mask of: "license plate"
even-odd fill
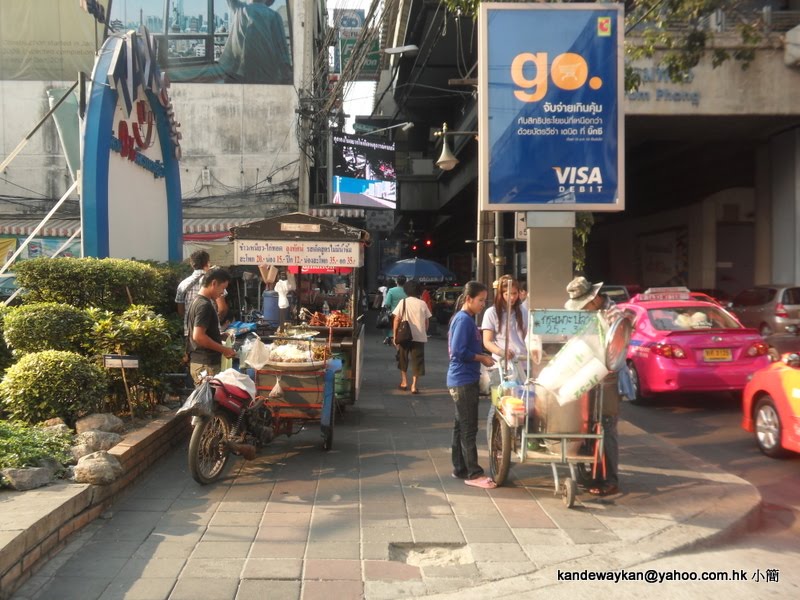
[[[730,349],[724,348],[722,349],[705,349],[703,352],[704,360],[709,362],[732,361],[732,353]]]

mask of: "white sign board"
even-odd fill
[[[363,267],[363,251],[360,242],[344,242],[281,240],[234,240],[234,251],[235,265],[257,265],[261,264],[284,265],[307,267]]]

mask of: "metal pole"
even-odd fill
[[[503,247],[503,213],[496,211],[494,214],[494,252],[495,280],[499,280],[504,273],[505,259]]]
[[[476,239],[477,241],[475,246],[476,250],[476,261],[475,280],[481,281],[484,276],[484,249],[481,242],[483,235],[485,213],[481,210],[479,204],[477,211],[477,232]]]

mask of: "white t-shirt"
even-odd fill
[[[509,348],[514,354],[517,359],[526,360],[527,352],[524,337],[525,332],[520,328],[514,311],[512,309],[511,318],[509,324]],[[504,319],[502,325],[499,321],[495,307],[491,306],[485,311],[481,327],[482,330],[489,330],[494,332],[494,342],[501,348],[505,347],[506,324]],[[528,320],[528,313],[522,310],[522,320],[525,330],[527,330]],[[493,358],[498,361],[502,358],[498,355],[493,354]]]
[[[407,297],[399,302],[392,314],[400,318],[403,313],[405,305],[405,314],[404,318],[410,323],[412,334],[412,341],[418,342],[427,343],[426,322],[432,315],[425,302],[420,299],[412,297]]]
[[[278,304],[279,309],[284,309],[289,308],[290,304],[289,305],[288,295],[289,291],[294,290],[294,286],[292,286],[288,280],[281,279],[275,284],[274,291],[278,293],[279,297]]]

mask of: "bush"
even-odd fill
[[[70,448],[72,444],[72,435],[69,431],[61,433],[47,430],[20,422],[0,420],[0,469],[11,468],[20,468],[37,465],[37,461],[44,458],[53,458],[63,464],[71,460]]]
[[[90,346],[93,320],[86,311],[72,306],[50,302],[42,303],[28,304],[8,309],[4,321],[4,340],[16,355],[47,350],[58,350],[84,353]]]
[[[95,321],[93,333],[95,351],[99,354],[114,354],[135,355],[139,357],[139,369],[126,370],[126,378],[129,386],[137,387],[137,400],[146,400],[140,396],[149,396],[150,403],[155,403],[157,392],[162,386],[163,373],[179,371],[183,348],[183,339],[181,335],[173,336],[170,322],[147,307],[134,305],[120,315],[105,311],[94,309],[88,311]],[[112,393],[114,397],[114,410],[121,410],[127,400],[120,369],[109,369],[108,377],[112,384]]]
[[[72,352],[50,350],[27,354],[8,369],[0,387],[0,401],[6,412],[14,418],[30,423],[38,422],[59,416],[71,427],[80,416],[99,410],[102,405],[106,391],[106,374],[88,359]]]
[[[26,290],[25,302],[54,302],[83,307],[92,306],[120,313],[134,303],[163,307],[167,291],[163,287],[171,282],[167,273],[160,274],[159,269],[139,261],[109,258],[102,259],[90,258],[41,258],[23,261],[15,265],[18,285]],[[170,291],[174,296],[174,288]]]

